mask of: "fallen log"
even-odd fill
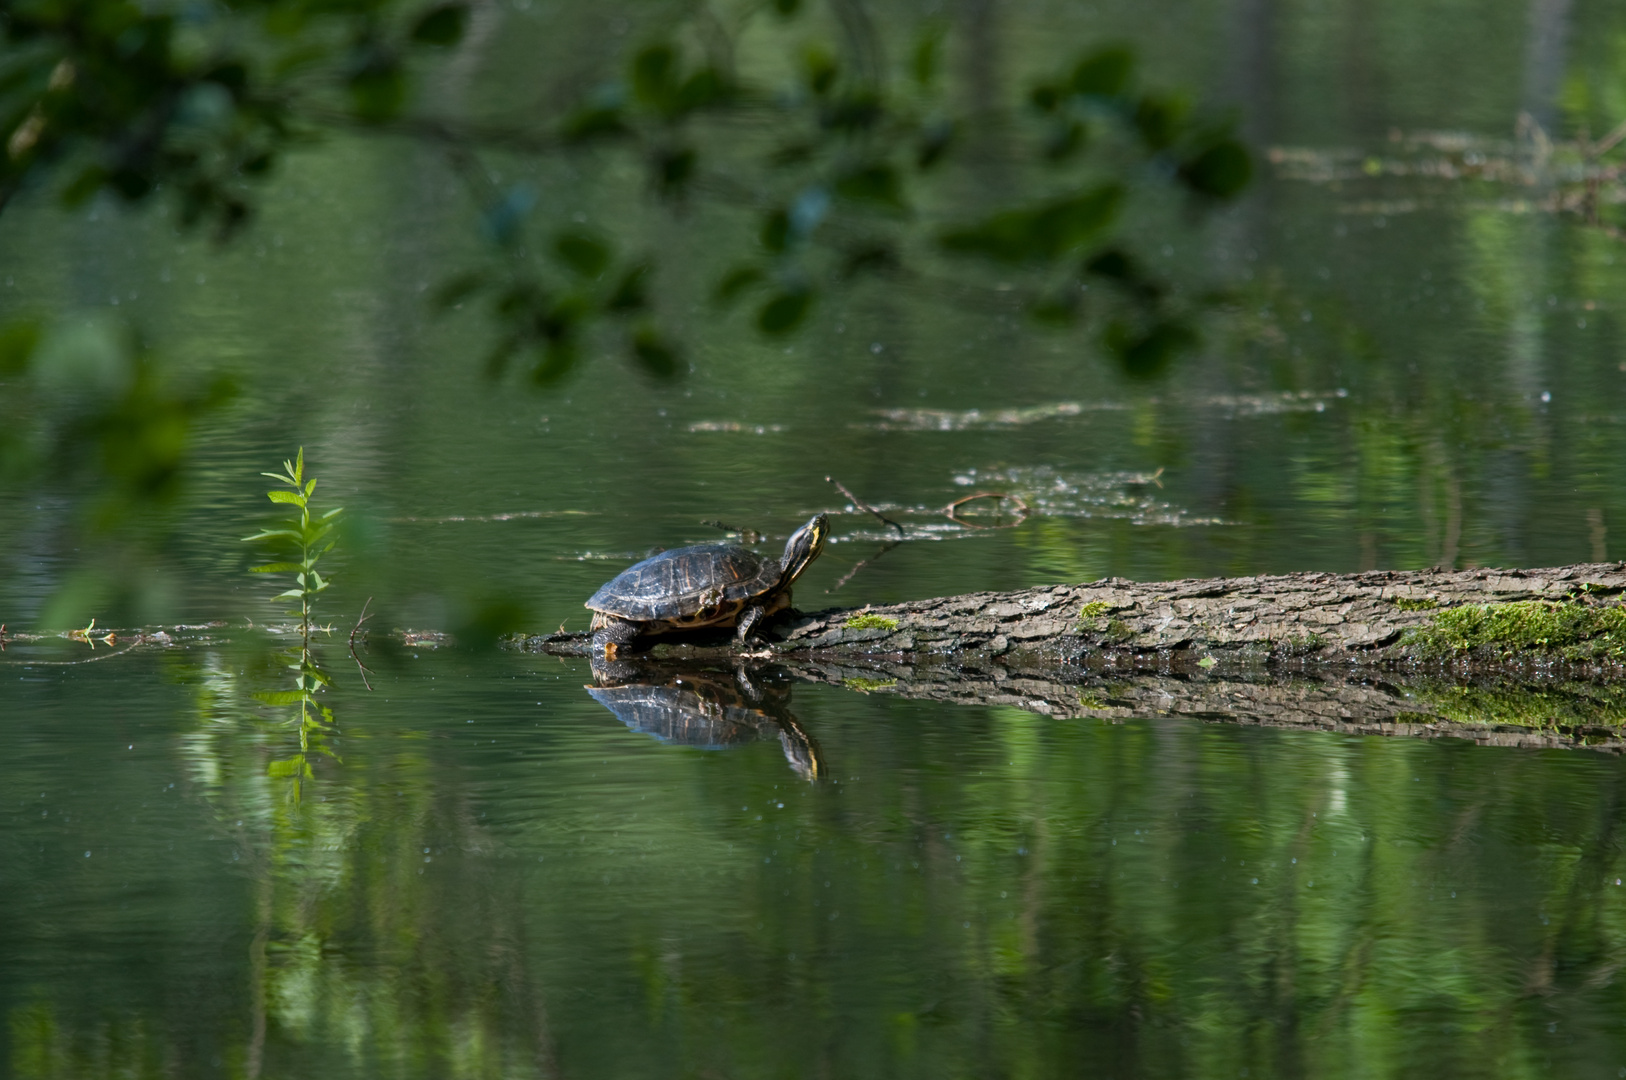
[[[1211,668],[1310,670],[1326,667],[1398,667],[1466,672],[1611,676],[1626,672],[1626,563],[1597,563],[1545,569],[1380,571],[1349,575],[1311,573],[1139,583],[1120,578],[1002,593],[977,593],[853,609],[785,613],[742,653],[727,635],[714,632],[651,640],[650,655],[702,659],[747,655],[787,659],[934,658],[1003,665],[1064,664],[1099,671],[1187,671]],[[521,639],[521,647],[563,654],[586,654],[590,638],[584,633],[564,633]]]

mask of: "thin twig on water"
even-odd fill
[[[978,492],[953,501],[943,511],[950,520],[969,528],[982,529],[1014,527],[1024,521],[1030,512],[1030,508],[1023,499],[1014,494],[990,492]],[[970,521],[957,515],[958,508],[965,504],[981,499],[989,499],[1012,502],[1017,516],[1015,521],[1003,524],[985,525]]]
[[[351,658],[356,662],[365,687],[370,693],[373,689],[366,676],[372,671],[360,659],[355,650],[355,641],[358,633],[369,616],[368,611],[372,597],[365,602],[361,613],[349,636],[348,647]]]
[[[832,588],[825,590],[826,595],[837,591],[845,585],[863,568],[877,561],[888,552],[903,542],[901,539],[887,543],[877,550],[875,554],[855,564]]]
[[[872,515],[884,523],[891,526],[897,530],[900,537],[905,535],[904,526],[882,514],[879,510],[860,499],[840,482],[830,476],[826,476],[827,482],[831,483],[859,509]]]

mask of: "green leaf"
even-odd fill
[[[267,764],[267,776],[275,778],[284,778],[300,776],[309,772],[304,756],[297,756],[292,758],[272,761]]]
[[[1137,106],[1133,120],[1144,142],[1150,150],[1162,150],[1174,142],[1189,110],[1188,104],[1181,99],[1170,96],[1148,94],[1141,99]]]
[[[266,530],[244,538],[242,542],[248,542],[266,539],[286,539],[296,543],[300,541],[301,537],[297,531],[286,529]]]
[[[876,242],[852,248],[844,253],[840,266],[840,276],[846,281],[866,273],[882,273],[899,269],[902,264],[896,249],[883,242]]]
[[[796,328],[805,318],[812,304],[813,294],[810,290],[800,289],[782,291],[767,301],[758,311],[757,326],[763,333],[775,336],[785,334]]]
[[[1223,199],[1233,197],[1241,192],[1251,180],[1252,168],[1251,158],[1246,149],[1234,139],[1223,139],[1209,146],[1182,165],[1179,171],[1180,177],[1192,190],[1201,194]]]
[[[249,573],[271,573],[296,572],[303,569],[302,564],[291,562],[277,562],[258,566],[250,568]]]
[[[543,351],[541,359],[532,370],[531,376],[534,383],[540,386],[551,386],[563,381],[573,370],[578,359],[578,352],[568,339],[551,342]]]
[[[833,189],[837,195],[850,201],[872,203],[891,208],[902,209],[904,204],[898,175],[890,166],[882,163],[873,163],[850,170],[836,179]]]
[[[450,309],[482,289],[489,283],[489,275],[483,271],[471,271],[453,277],[443,282],[435,291],[432,302],[439,309]]]
[[[761,242],[769,252],[782,253],[788,245],[790,234],[790,215],[785,209],[779,208],[770,212],[765,218],[759,234]]]
[[[568,141],[581,142],[596,138],[628,134],[630,130],[626,124],[620,108],[614,106],[594,105],[576,110],[567,117],[562,126],[562,135]]]
[[[679,357],[676,349],[663,340],[653,328],[642,328],[633,336],[632,347],[634,359],[645,371],[658,378],[669,379],[675,376],[679,369]]]
[[[336,507],[322,514],[318,521],[326,522],[343,512],[344,507]]]
[[[647,47],[637,53],[632,63],[632,86],[635,95],[647,104],[660,109],[670,108],[674,104],[677,61],[676,52],[669,44],[659,43]]]
[[[612,313],[624,313],[639,310],[647,306],[646,288],[649,276],[653,273],[653,268],[648,262],[641,262],[629,268],[606,301],[605,308]]]
[[[463,3],[445,3],[432,8],[419,17],[411,32],[412,40],[418,43],[435,46],[450,46],[460,41],[464,35],[470,14],[469,7]]]
[[[728,92],[727,83],[719,72],[708,66],[696,71],[678,88],[674,105],[676,112],[685,113],[704,108],[724,99]]]
[[[694,150],[686,147],[665,149],[656,155],[654,164],[657,184],[662,194],[670,197],[682,193],[693,174],[698,160]]]
[[[554,240],[554,254],[564,264],[580,276],[587,279],[593,279],[599,276],[609,264],[611,257],[610,247],[601,240],[585,231],[574,230],[558,233]]]
[[[371,123],[380,123],[396,117],[404,103],[406,94],[405,77],[395,57],[386,55],[381,55],[350,77],[348,86],[353,110],[358,119]]]
[[[744,291],[764,280],[765,274],[761,268],[751,265],[742,265],[732,269],[719,281],[713,292],[713,302],[720,306],[726,307],[732,305]]]
[[[954,141],[956,129],[953,123],[945,120],[929,124],[923,130],[916,154],[916,166],[923,171],[929,169],[936,164],[944,157]]]
[[[287,599],[302,599],[305,595],[305,590],[298,588],[287,590],[272,597],[272,601]]]
[[[306,501],[306,497],[297,492],[279,491],[274,490],[265,493],[270,501],[281,504],[289,504],[302,507]]]
[[[934,80],[938,70],[942,37],[941,31],[935,27],[922,34],[915,44],[911,60],[911,72],[917,84],[923,88],[929,86]]]
[[[1073,93],[1084,95],[1113,96],[1122,93],[1132,75],[1135,63],[1134,53],[1125,46],[1112,46],[1100,50],[1082,59],[1076,66],[1071,76],[1070,87]]]
[[[800,8],[800,0],[774,0],[774,7],[777,14],[784,18],[790,18],[797,14]]]
[[[305,692],[298,690],[289,690],[287,691],[271,691],[255,692],[251,696],[255,699],[267,704],[280,706],[297,703],[305,697]]]
[[[1051,261],[1066,254],[1097,235],[1114,221],[1124,198],[1124,189],[1116,184],[1106,184],[1086,192],[1032,209],[1007,211],[993,216],[978,224],[943,234],[939,240],[945,249],[954,254],[981,256],[1008,263]]]
[[[1198,341],[1196,333],[1182,323],[1172,320],[1163,320],[1143,332],[1134,332],[1121,322],[1115,322],[1108,327],[1104,343],[1116,354],[1124,372],[1132,378],[1149,379],[1162,374],[1176,355],[1194,348]]]
[[[26,368],[41,337],[40,326],[35,320],[19,319],[0,327],[0,375],[9,375],[21,372]]]

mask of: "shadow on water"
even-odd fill
[[[715,750],[777,737],[790,767],[805,780],[816,781],[825,770],[818,746],[790,710],[790,679],[782,670],[737,666],[732,673],[699,667],[642,661],[593,659],[592,669],[597,685],[586,687],[589,694],[633,731],[643,732],[669,744]]]

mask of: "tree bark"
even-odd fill
[[[1590,676],[1622,671],[1621,662],[1606,655],[1564,659],[1542,646],[1482,649],[1449,655],[1416,639],[1444,613],[1460,607],[1534,600],[1615,607],[1626,588],[1626,563],[1597,563],[1545,569],[1440,571],[1377,571],[1351,575],[1316,573],[1138,583],[1119,578],[1004,593],[977,593],[870,607],[786,614],[763,630],[765,640],[738,652],[724,633],[650,639],[652,656],[699,659],[738,657],[827,660],[879,658],[1034,665],[1060,662],[1098,672],[1146,670],[1187,673],[1202,668],[1311,670],[1342,667],[1518,673],[1553,672]],[[522,647],[563,654],[586,654],[588,634],[563,633],[524,639]]]

